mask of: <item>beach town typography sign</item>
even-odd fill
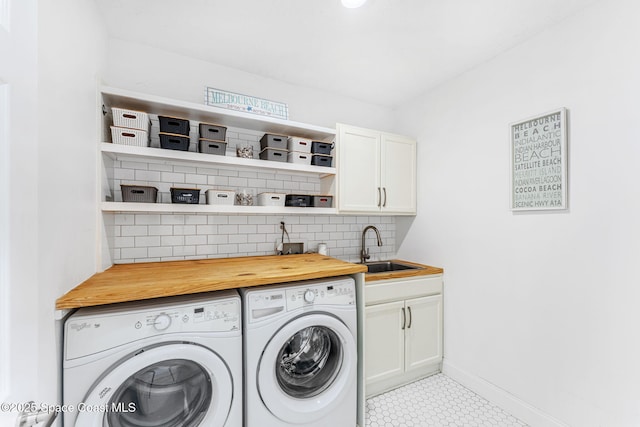
[[[245,112],[279,119],[288,120],[288,105],[284,103],[272,101],[261,98],[230,92],[224,91],[209,87],[205,87],[205,104],[211,106],[219,107],[232,110]]]
[[[515,211],[524,210],[544,210],[567,209],[567,143],[566,110],[564,108],[514,123],[510,125],[511,153],[511,210]]]

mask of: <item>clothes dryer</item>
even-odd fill
[[[242,427],[242,338],[240,297],[236,291],[219,292],[79,309],[65,321],[63,368],[64,427],[196,427]]]
[[[242,290],[244,312],[245,376],[245,422],[247,427],[284,427],[288,426],[309,427],[352,427],[356,425],[357,401],[357,317],[355,283],[351,276],[329,279],[308,281]]]

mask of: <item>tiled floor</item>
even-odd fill
[[[442,374],[436,374],[403,387],[369,399],[366,403],[366,427],[421,427],[425,426],[446,427],[482,427],[487,426],[518,427],[527,425],[478,395]]]

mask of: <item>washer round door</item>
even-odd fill
[[[140,351],[120,361],[101,377],[94,385],[78,408],[77,427],[167,427],[224,426],[230,411],[233,392],[233,381],[228,367],[217,354],[199,345],[186,343],[168,343]]]
[[[284,325],[267,344],[258,364],[257,385],[262,401],[275,416],[286,422],[293,423],[303,423],[317,420],[325,416],[340,404],[346,394],[351,391],[355,393],[354,385],[356,377],[357,355],[356,342],[354,336],[344,324],[333,316],[320,314],[308,314],[295,319]]]

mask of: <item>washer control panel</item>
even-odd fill
[[[80,309],[65,322],[65,359],[71,359],[105,350],[153,336],[186,333],[221,333],[241,330],[241,313],[239,297],[212,299],[210,295],[206,300],[202,297],[180,298],[184,303],[169,302],[165,303],[149,302],[147,306],[142,302],[131,304],[120,304],[115,307],[103,307]]]
[[[286,290],[287,311],[293,310],[307,306],[314,305],[355,305],[355,285],[351,283],[334,282],[321,285],[312,285],[308,287],[295,288]]]
[[[352,278],[340,278],[342,279],[316,280],[295,283],[291,285],[282,285],[276,289],[263,291],[249,290],[246,294],[246,301],[248,312],[248,322],[254,322],[284,312],[318,306],[343,306],[356,304],[355,283]]]

